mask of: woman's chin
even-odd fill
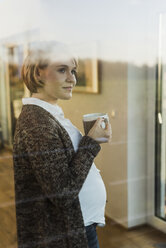
[[[70,92],[70,93],[66,95],[66,99],[71,99],[72,97],[72,92]]]
[[[63,99],[64,100],[68,100],[72,98],[72,93],[68,94],[66,94]]]

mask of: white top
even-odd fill
[[[99,226],[104,226],[105,224],[105,218],[104,216],[106,200],[106,192],[105,188],[100,172],[96,167],[94,163],[93,163],[90,169],[86,179],[79,193],[79,199],[83,216],[84,224],[86,226],[90,225],[93,223],[98,223]],[[72,124],[70,120],[65,118],[62,109],[57,105],[53,105],[49,103],[39,99],[30,97],[31,98],[23,98],[22,101],[24,105],[27,104],[32,104],[37,105],[43,108],[54,116],[61,124],[66,130],[68,133],[70,137],[74,147],[74,150],[77,151],[79,143],[82,137],[82,135],[80,131]]]

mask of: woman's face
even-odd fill
[[[74,61],[74,59],[70,59],[66,60],[63,60],[49,64],[47,68],[43,70],[39,70],[40,76],[40,77],[44,82],[44,86],[41,90],[42,96],[43,94],[46,99],[46,100],[53,101],[60,99],[69,100],[72,96],[72,90],[73,88],[76,84],[76,65]]]

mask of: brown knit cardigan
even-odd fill
[[[100,149],[100,145],[94,140],[85,135],[81,140],[77,152],[75,152],[70,138],[67,132],[55,118],[48,112],[39,106],[33,105],[24,105],[21,113],[18,119],[15,134],[13,146],[14,175],[15,181],[16,214],[17,224],[18,248],[87,248],[88,246],[84,224],[78,195],[91,167],[93,161]]]

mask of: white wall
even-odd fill
[[[130,227],[141,224],[146,223],[147,207],[147,151],[146,140],[147,142],[147,130],[146,126],[147,118],[147,67],[137,68],[129,64],[128,69],[128,123],[127,127],[128,131],[128,148],[127,152],[128,176],[128,227]]]

